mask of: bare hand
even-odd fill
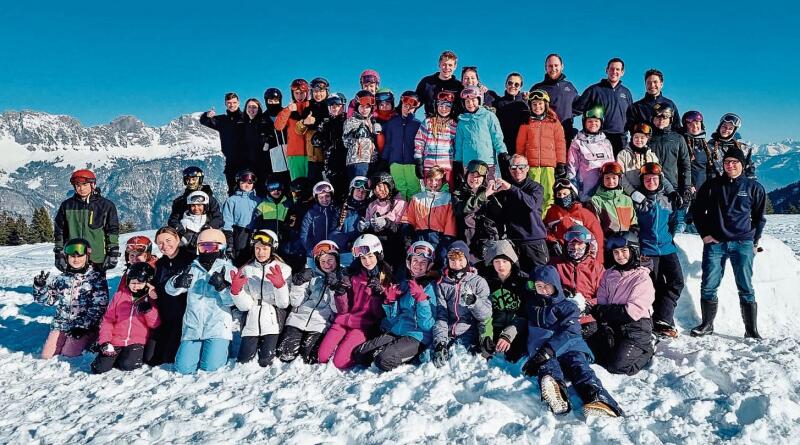
[[[486,187],[486,191],[485,195],[487,198],[494,194],[496,191],[495,187],[496,183],[496,181],[492,179],[487,182]]]
[[[713,236],[710,235],[706,235],[708,236],[703,237],[703,242],[706,244],[715,243],[719,243],[718,239],[717,241]]]
[[[147,283],[146,286],[148,289],[148,297],[152,300],[156,300],[158,297],[156,289],[151,283]]]
[[[212,108],[206,113],[208,118],[212,118],[216,116],[216,113],[214,108]]]
[[[494,349],[498,352],[507,352],[510,348],[511,344],[506,340],[504,338],[500,338],[496,344]]]
[[[312,125],[314,124],[316,120],[310,112],[309,114],[303,121],[304,124],[307,125]]]
[[[498,179],[497,182],[499,186],[496,191],[503,191],[508,190],[511,188],[511,184],[508,182],[502,179]]]
[[[289,104],[288,109],[293,112],[296,112],[298,108],[297,109],[297,104],[294,102],[293,102]]]

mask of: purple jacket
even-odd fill
[[[363,270],[351,278],[352,289],[344,294],[338,294],[334,296],[337,313],[334,323],[350,329],[360,329],[364,330],[376,328],[385,315],[383,308],[384,297],[373,297],[372,292],[367,286],[368,278],[366,272]],[[397,293],[397,285],[383,288],[388,298]]]
[[[652,305],[655,298],[655,290],[647,268],[641,266],[631,270],[621,271],[614,269],[607,269],[603,275],[596,295],[598,304],[620,304],[625,305],[626,311],[634,321],[644,318],[650,318],[653,312]]]

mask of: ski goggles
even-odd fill
[[[218,242],[212,241],[206,242],[201,242],[197,244],[197,248],[199,253],[215,253],[219,252],[223,249],[225,245]]]
[[[339,254],[338,246],[332,242],[323,242],[325,241],[319,243],[313,248],[312,253],[312,257],[315,258],[323,254]]]
[[[330,86],[326,83],[322,81],[318,81],[316,82],[312,82],[311,87],[314,91],[327,91],[329,87]]]
[[[379,84],[378,79],[376,76],[372,75],[366,75],[361,77],[360,82],[362,85],[371,84]]]
[[[376,102],[392,102],[393,100],[393,96],[391,93],[385,92],[381,92],[383,93],[376,93],[375,98]]]
[[[528,101],[541,100],[549,103],[550,102],[550,98],[548,93],[544,91],[540,90],[534,90],[528,93]]]
[[[404,105],[415,108],[419,106],[420,104],[419,100],[417,98],[409,96],[402,96],[401,99],[401,103]]]
[[[266,185],[266,188],[269,193],[270,192],[283,189],[282,188],[282,184],[279,182],[271,182]]]
[[[488,173],[488,166],[484,162],[477,160],[473,160],[468,163],[467,168],[467,173],[477,173],[481,176],[486,176]]]
[[[703,122],[703,118],[702,114],[698,111],[690,111],[683,115],[683,123],[699,122]]]
[[[257,232],[251,238],[253,243],[257,242],[266,245],[271,246],[274,244],[275,240],[273,237],[266,233],[262,232]]]
[[[591,241],[591,234],[585,231],[581,230],[570,230],[565,233],[564,238],[565,242],[568,244],[575,242],[588,243]]]
[[[342,105],[344,105],[344,99],[337,95],[334,95],[326,99],[326,102],[327,106]]]
[[[192,205],[206,205],[207,203],[204,197],[202,196],[195,196],[190,199],[189,204]]]
[[[363,256],[365,256],[373,252],[372,248],[370,246],[364,245],[360,245],[358,246],[354,246],[352,249],[352,253],[355,258],[359,258]]]
[[[65,255],[70,256],[83,256],[87,255],[89,251],[89,247],[85,244],[81,243],[75,244],[69,244],[64,247],[64,251]]]
[[[553,190],[556,191],[562,189],[568,189],[572,190],[573,188],[573,184],[567,179],[561,178],[563,179],[559,179],[554,183]]]
[[[332,193],[333,189],[331,185],[329,184],[319,184],[314,187],[313,191],[313,195],[315,196],[324,193]]]
[[[463,99],[473,99],[478,98],[480,97],[477,89],[469,88],[462,90],[461,94],[460,92],[460,97]]]
[[[297,80],[292,83],[291,88],[292,91],[303,91],[307,92],[309,88],[309,86],[307,82],[303,80]]]
[[[425,259],[429,261],[433,261],[434,257],[434,252],[430,247],[423,245],[412,245],[409,249],[407,256],[407,260],[413,257],[420,257]]]
[[[650,162],[643,165],[640,169],[640,175],[662,175],[662,168],[659,163]]]
[[[466,253],[459,249],[452,249],[447,252],[447,258],[451,260],[459,260],[465,258],[466,258]]]
[[[241,182],[251,184],[255,183],[257,177],[253,174],[243,174],[245,175],[241,175],[238,179],[238,182]]]
[[[455,96],[453,92],[449,91],[442,91],[438,93],[436,97],[437,101],[442,101],[446,102],[453,103],[455,99]]]
[[[623,174],[623,168],[619,163],[615,162],[608,162],[601,167],[601,174],[603,175],[608,174],[612,174],[620,176]]]
[[[375,104],[375,98],[372,96],[361,96],[363,97],[358,97],[356,98],[359,105],[364,106],[374,106]]]
[[[632,135],[634,135],[638,133],[644,134],[644,135],[649,137],[652,133],[652,128],[649,124],[643,123],[639,123],[634,126],[632,133]],[[702,118],[701,116],[701,120],[702,122]]]
[[[152,243],[147,240],[146,238],[137,236],[130,239],[126,245],[126,252],[136,252],[141,253],[145,252],[150,248]]]
[[[353,180],[352,184],[352,188],[357,189],[362,189],[367,190],[369,187],[368,179],[364,178],[357,178]]]
[[[737,115],[733,113],[725,113],[720,120],[720,124],[724,123],[728,123],[732,125],[737,128],[741,127],[741,118]]]

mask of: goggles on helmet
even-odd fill
[[[703,122],[703,115],[698,111],[690,111],[684,114],[683,119],[684,123],[699,122]]]
[[[357,97],[357,100],[360,106],[374,106],[375,104],[375,100],[374,96],[364,96],[360,97]]]
[[[89,248],[86,244],[80,243],[70,244],[64,247],[64,253],[68,256],[82,256],[87,255]]]
[[[216,253],[222,250],[225,245],[214,241],[209,241],[205,242],[201,242],[197,244],[198,252],[202,254],[203,253]]]
[[[728,123],[732,125],[737,128],[741,127],[741,118],[737,115],[733,113],[725,113],[720,120],[720,124],[724,123]]]
[[[320,242],[313,248],[312,253],[312,257],[315,258],[323,254],[338,254],[339,251],[337,246],[331,242]]]
[[[450,102],[450,103],[454,102],[455,98],[455,96],[453,92],[449,91],[440,91],[437,95],[437,100],[440,101]]]
[[[401,99],[401,104],[409,106],[415,108],[419,106],[420,104],[419,100],[416,98],[409,96],[402,96]]]
[[[275,241],[272,236],[266,233],[262,232],[256,232],[252,237],[252,242],[255,243],[257,242],[265,245],[272,246]]]

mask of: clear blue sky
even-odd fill
[[[234,1],[188,2],[8,2],[0,10],[0,36],[5,52],[0,70],[0,110],[29,109],[74,115],[85,125],[103,124],[122,114],[135,115],[151,125],[161,125],[183,113],[223,107],[222,95],[227,91],[237,91],[241,97],[262,97],[265,87],[278,86],[285,93],[292,78],[324,76],[332,82],[332,89],[353,96],[360,71],[368,66],[380,71],[384,85],[397,92],[413,88],[421,77],[435,71],[439,52],[452,48],[459,56],[459,65],[478,65],[482,82],[499,91],[509,71],[523,72],[526,88],[543,77],[543,57],[551,51],[564,56],[566,76],[581,90],[603,77],[606,60],[617,55],[627,61],[624,82],[638,99],[644,93],[642,73],[654,66],[665,72],[665,95],[676,101],[681,112],[697,108],[713,123],[726,111],[738,112],[743,118],[742,136],[760,143],[800,137],[800,95],[796,86],[800,75],[800,38],[797,33],[800,7],[790,2],[750,3],[728,2],[724,8],[696,3],[683,9],[663,9],[676,2],[654,2],[651,11],[641,2],[617,2],[609,10],[600,2],[586,7],[577,2],[529,2],[501,3],[381,1],[340,4],[336,2],[259,2],[249,7]]]

